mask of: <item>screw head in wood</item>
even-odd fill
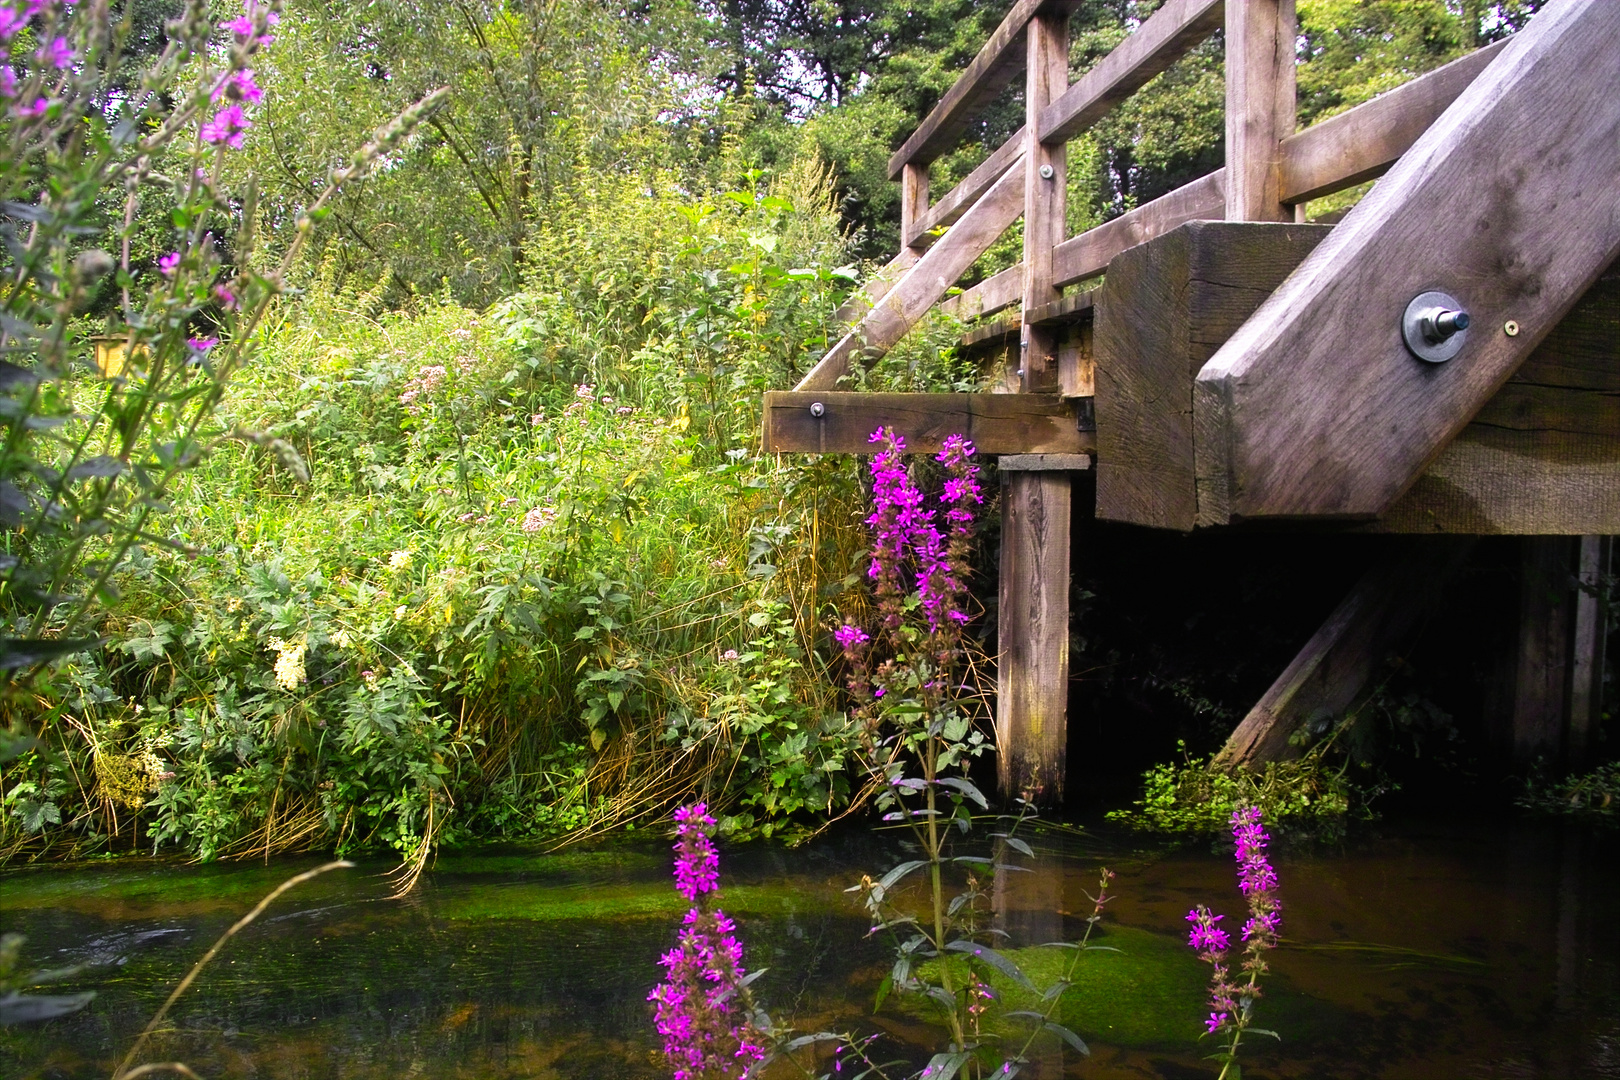
[[[1042,179],[1050,180],[1054,177],[1055,171],[1052,165],[1048,164],[1042,164],[1039,169],[1039,174]]]
[[[818,401],[812,403],[809,407],[809,411],[812,417],[819,418],[823,417],[826,412],[826,407],[823,402]]]
[[[1502,330],[1506,336],[1513,337],[1517,336],[1520,330],[1520,327],[1516,320],[1509,320],[1505,322]]]
[[[1404,311],[1401,322],[1402,337],[1409,351],[1418,359],[1431,363],[1445,362],[1455,356],[1463,347],[1471,320],[1460,301],[1446,293],[1429,290],[1413,298]]]

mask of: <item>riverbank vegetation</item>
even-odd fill
[[[956,76],[1009,5],[862,0],[812,6],[595,3],[332,6],[288,0],[252,58],[254,96],[230,130],[149,150],[137,197],[125,198],[125,174],[104,172],[50,252],[58,272],[91,251],[112,260],[48,312],[58,422],[83,445],[170,413],[129,409],[144,347],[191,372],[228,349],[241,360],[204,395],[184,375],[175,406],[208,400],[207,437],[155,438],[138,453],[171,461],[160,489],[130,489],[138,527],[78,528],[37,544],[16,519],[0,606],[15,640],[82,635],[82,647],[9,662],[0,858],[171,849],[200,859],[390,846],[415,867],[437,846],[476,839],[567,839],[648,822],[701,791],[728,834],[804,836],[858,803],[866,780],[849,762],[856,739],[834,627],[862,613],[864,481],[853,461],[773,458],[759,452],[760,393],[790,385],[843,330],[838,310],[893,244],[899,210],[883,161]],[[1521,25],[1535,4],[1300,2],[1302,119],[1344,109]],[[1112,217],[1210,168],[1221,156],[1220,40],[1199,49],[1071,148],[1072,229]],[[1201,663],[1134,648],[1103,600],[1081,616],[1078,654],[1097,686],[1149,699],[1205,752],[1254,692],[1216,650]],[[123,51],[85,91],[91,113],[116,133],[121,87],[187,40],[170,74],[194,76],[240,37],[175,0],[131,2]],[[964,390],[980,379],[951,349],[958,327],[926,323],[867,377],[870,388]],[[1075,17],[1074,71],[1085,70],[1156,4],[1121,0],[1083,5]],[[7,237],[25,236],[50,177],[83,161],[6,157]],[[1020,123],[1015,94],[934,171],[941,191]],[[379,124],[444,88],[313,216],[305,211]],[[95,572],[46,595],[17,574],[71,547]],[[973,578],[971,649],[994,649],[993,574]],[[31,413],[12,409],[9,478],[59,468],[43,450],[19,465]],[[48,47],[56,9],[32,3],[16,56]],[[133,372],[109,382],[92,337],[122,335]],[[979,566],[995,565],[993,512],[970,538]],[[44,309],[7,284],[7,317],[28,322]],[[205,190],[180,184],[198,153],[214,153]],[[1349,809],[1356,797],[1313,773],[1325,806]],[[975,272],[1000,270],[1017,256],[1016,230]],[[82,478],[107,485],[147,483],[138,471]],[[141,297],[170,296],[159,320]]]

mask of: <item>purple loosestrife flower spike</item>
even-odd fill
[[[764,1056],[764,1050],[749,1021],[739,1016],[737,993],[743,982],[742,949],[733,921],[718,909],[710,913],[695,905],[685,915],[675,948],[660,959],[667,978],[647,996],[655,1004],[655,1023],[676,1080],[700,1080],[707,1076],[736,1077]],[[676,887],[689,900],[715,888],[719,860],[707,833],[715,824],[702,802],[677,810]]]
[[[706,803],[699,802],[679,809],[674,814],[677,830],[676,856],[674,873],[677,891],[689,900],[695,901],[699,896],[715,889],[718,883],[718,854],[707,832],[715,826],[715,820],[706,813]]]

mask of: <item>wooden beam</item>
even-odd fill
[[[963,434],[974,442],[979,452],[988,454],[1031,453],[1079,454],[1095,451],[1093,433],[1078,429],[1076,407],[1054,395],[992,394],[912,394],[818,391],[814,392],[772,392],[765,394],[763,447],[766,452],[868,453],[870,433],[886,425],[906,438],[908,453],[936,453],[950,434]],[[819,417],[812,407],[821,405]]]
[[[1201,443],[1212,450],[1208,474],[1223,515],[1245,518],[1309,517],[1372,518],[1386,511],[1413,484],[1620,251],[1620,100],[1613,92],[1614,57],[1620,54],[1620,5],[1607,0],[1568,0],[1544,8],[1201,372],[1196,385]],[[1399,330],[1401,314],[1414,295],[1439,288],[1457,296],[1476,324],[1460,354],[1444,364],[1423,363],[1407,354]]]
[[[1220,219],[1225,212],[1224,170],[1218,170],[1060,244],[1053,254],[1053,280],[1060,286],[1070,285],[1102,275],[1116,255],[1193,220]],[[985,315],[1019,302],[1024,272],[1022,263],[989,278],[941,304],[941,310],[957,318],[968,319]]]
[[[1162,71],[1166,70],[1222,26],[1225,5],[1223,0],[1168,0],[1145,22],[1039,114],[1039,141],[1050,143],[1066,142],[1092,126]]]
[[[1506,46],[1505,40],[1482,48],[1338,115],[1322,121],[1284,139],[1280,148],[1281,201],[1292,205],[1322,197],[1382,175],[1405,153]]]
[[[1191,531],[1199,512],[1193,406],[1194,380],[1202,366],[1330,231],[1330,226],[1203,221],[1190,223],[1114,257],[1099,295],[1095,324],[1096,408],[1099,448],[1096,513],[1099,519]]]
[[[898,178],[906,164],[927,164],[952,150],[972,115],[988,101],[1001,92],[1023,69],[1025,60],[1023,45],[1025,26],[1045,4],[1045,0],[1018,0],[966,69],[889,161],[887,174],[891,180]]]
[[[1379,671],[1388,653],[1410,634],[1437,597],[1439,588],[1466,556],[1474,541],[1460,538],[1420,538],[1402,543],[1368,570],[1236,728],[1212,764],[1225,770],[1258,768],[1268,762],[1299,756],[1291,738],[1303,725],[1339,723]]]
[[[1557,766],[1563,753],[1575,591],[1571,588],[1576,538],[1561,536],[1523,537],[1520,589],[1520,621],[1511,724],[1513,758],[1526,764],[1541,756]]]
[[[921,256],[921,251],[903,246],[899,253],[887,264],[851,293],[836,311],[835,316],[842,325],[851,326],[859,323],[872,309],[917,262]]]
[[[1226,219],[1234,221],[1293,221],[1293,210],[1282,203],[1279,164],[1279,143],[1294,132],[1296,117],[1295,43],[1296,31],[1294,0],[1243,0],[1225,8],[1225,61],[1226,83],[1225,135],[1226,159]]]
[[[953,224],[1008,171],[1024,151],[1025,129],[1021,128],[942,198],[922,213],[909,231],[902,229],[902,246],[925,248],[937,239],[933,231]]]
[[[798,390],[831,389],[848,373],[857,357],[869,361],[880,356],[900,340],[921,317],[1023,212],[1023,174],[1016,163],[940,241],[924,253],[897,284],[864,316],[860,323],[841,339],[799,383]]]
[[[1600,579],[1610,572],[1612,544],[1610,536],[1586,535],[1579,538],[1576,565],[1577,590],[1575,602],[1569,696],[1566,766],[1574,771],[1584,767],[1593,741],[1600,731],[1603,715],[1603,687],[1608,619],[1599,598]]]
[[[902,218],[900,231],[902,238],[902,247],[912,246],[906,240],[917,232],[916,224],[929,208],[929,168],[927,163],[910,163],[903,168],[901,186],[901,204]]]
[[[1088,454],[1017,454],[1015,455],[1002,455],[998,458],[997,467],[999,472],[1031,471],[1035,472],[1050,471],[1085,471],[1090,469],[1095,460]]]
[[[997,719],[998,781],[1003,798],[1022,797],[1046,806],[1061,802],[1064,794],[1068,673],[1068,605],[1071,511],[1071,484],[1067,473],[1017,471],[1003,474],[1000,580]]]
[[[1047,144],[1034,137],[1040,112],[1067,89],[1069,42],[1067,16],[1038,14],[1027,26],[1025,191],[1022,310],[1026,313],[1061,300],[1061,292],[1053,280],[1054,251],[1065,235],[1066,195],[1066,143]],[[1024,392],[1049,392],[1057,388],[1057,331],[1053,327],[1031,324],[1026,314],[1021,338],[1020,389]]]

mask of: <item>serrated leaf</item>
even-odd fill
[[[1014,961],[991,947],[967,940],[958,939],[947,944],[946,950],[962,953],[978,959],[996,969],[1027,989],[1034,991],[1035,987]]]

